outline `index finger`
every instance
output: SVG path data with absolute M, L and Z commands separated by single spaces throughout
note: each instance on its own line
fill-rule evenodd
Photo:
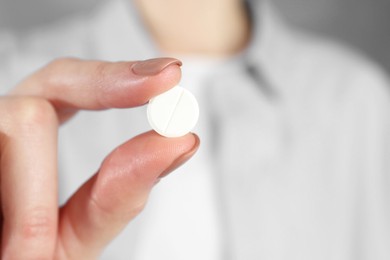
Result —
M 69 114 L 81 109 L 92 110 L 96 110 L 112 108 L 121 108 L 134 107 L 147 103 L 149 99 L 169 89 L 179 82 L 181 75 L 180 67 L 182 63 L 178 60 L 173 58 L 159 58 L 142 61 L 128 62 L 116 62 L 88 61 L 72 58 L 64 58 L 55 60 L 26 79 L 9 93 L 12 95 L 35 96 L 49 100 L 56 109 L 61 122 Z

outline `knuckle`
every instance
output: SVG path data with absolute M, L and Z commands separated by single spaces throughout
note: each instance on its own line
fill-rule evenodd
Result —
M 43 82 L 44 87 L 52 86 L 56 86 L 62 84 L 62 77 L 58 77 L 63 73 L 64 68 L 68 67 L 70 63 L 71 64 L 77 61 L 79 59 L 67 57 L 60 57 L 62 58 L 57 58 L 51 61 L 44 67 L 43 67 L 37 75 L 40 80 L 40 82 Z
M 93 217 L 93 221 L 97 226 L 104 225 L 108 222 L 128 222 L 143 211 L 146 205 L 146 201 L 142 199 L 137 202 L 131 201 L 133 202 L 129 203 L 129 197 L 123 201 L 119 201 L 112 203 L 104 203 L 107 201 L 97 194 L 92 194 L 90 201 L 90 209 Z
M 142 203 L 134 205 L 133 206 L 132 208 L 125 211 L 122 216 L 119 216 L 123 219 L 128 221 L 134 218 L 138 215 L 145 209 L 146 204 L 147 203 L 143 202 Z
M 100 105 L 104 107 L 108 107 L 109 105 L 107 104 L 108 96 L 110 90 L 108 86 L 112 85 L 110 84 L 105 84 L 108 72 L 108 67 L 106 63 L 102 62 L 98 63 L 95 69 L 95 74 L 96 76 L 94 77 L 95 81 L 95 85 L 99 87 L 99 91 L 96 92 L 96 99 L 99 103 Z
M 55 236 L 56 228 L 56 224 L 54 218 L 51 218 L 49 210 L 42 208 L 37 208 L 32 210 L 24 217 L 20 226 L 21 228 L 21 235 L 23 239 L 27 240 L 43 238 L 50 238 Z
M 145 209 L 146 203 L 144 202 L 141 203 L 136 205 L 132 207 L 132 209 L 127 212 L 127 215 L 131 217 L 132 218 L 138 215 Z
M 111 179 L 110 175 L 120 177 L 122 178 L 118 181 L 121 181 L 129 183 L 133 183 L 142 184 L 147 180 L 147 176 L 144 171 L 145 158 L 141 156 L 136 152 L 125 148 L 122 146 L 118 146 L 107 156 L 103 162 L 101 167 L 102 171 L 107 171 L 113 174 L 105 174 L 106 177 Z M 125 154 L 127 155 L 125 161 L 123 155 Z M 107 180 L 105 184 L 110 184 Z M 122 173 L 119 175 L 115 173 Z
M 47 64 L 45 68 L 52 70 L 60 69 L 69 64 L 70 63 L 77 61 L 78 59 L 70 57 L 62 57 L 54 59 Z
M 95 93 L 95 97 L 100 106 L 108 108 L 114 106 L 112 103 L 112 93 L 114 86 L 118 86 L 119 82 L 120 82 L 118 74 L 118 66 L 112 66 L 112 63 L 108 62 L 96 62 L 94 69 L 93 76 L 94 74 L 93 80 L 93 84 L 98 88 Z M 120 62 L 115 63 L 118 65 Z
M 99 78 L 104 78 L 108 75 L 110 74 L 110 68 L 107 62 L 98 62 L 96 66 L 95 73 L 98 79 Z
M 32 97 L 21 97 L 19 98 L 15 98 L 12 103 L 12 116 L 14 119 L 14 125 L 19 129 L 23 129 L 30 130 L 39 129 L 44 126 L 55 123 L 57 119 L 56 113 L 54 107 L 50 103 L 50 102 L 44 99 Z

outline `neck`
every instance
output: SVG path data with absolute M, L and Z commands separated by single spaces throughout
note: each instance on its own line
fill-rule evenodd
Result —
M 143 18 L 145 23 L 154 39 L 163 52 L 178 54 L 187 54 L 211 56 L 226 56 L 234 54 L 238 52 L 244 48 L 248 42 L 250 30 L 248 17 L 242 1 L 238 0 L 139 0 L 135 0 L 136 5 Z

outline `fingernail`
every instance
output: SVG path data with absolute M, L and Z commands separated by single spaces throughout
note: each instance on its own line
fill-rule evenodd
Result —
M 151 76 L 155 75 L 159 73 L 171 65 L 175 65 L 180 66 L 183 64 L 178 59 L 172 58 L 154 58 L 156 59 L 151 59 L 137 62 L 132 66 L 132 70 L 134 74 L 142 76 Z
M 195 134 L 193 134 L 194 138 L 195 138 L 195 142 L 192 148 L 187 152 L 179 157 L 175 160 L 173 162 L 170 166 L 168 166 L 166 170 L 162 171 L 164 172 L 160 174 L 159 179 L 164 177 L 168 175 L 170 173 L 178 168 L 191 158 L 197 150 L 199 146 L 200 142 L 200 141 L 199 137 Z

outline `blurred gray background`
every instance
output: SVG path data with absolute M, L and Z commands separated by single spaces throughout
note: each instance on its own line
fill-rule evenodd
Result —
M 274 0 L 270 0 L 276 4 L 287 19 L 293 23 L 304 28 L 318 33 L 325 34 L 352 45 L 369 55 L 383 66 L 384 66 L 390 74 L 390 0 Z M 0 0 L 0 28 L 9 27 L 16 28 L 22 30 L 44 23 L 48 23 L 56 19 L 79 12 L 85 12 L 96 4 L 104 0 L 69 0 L 65 1 L 57 0 Z

